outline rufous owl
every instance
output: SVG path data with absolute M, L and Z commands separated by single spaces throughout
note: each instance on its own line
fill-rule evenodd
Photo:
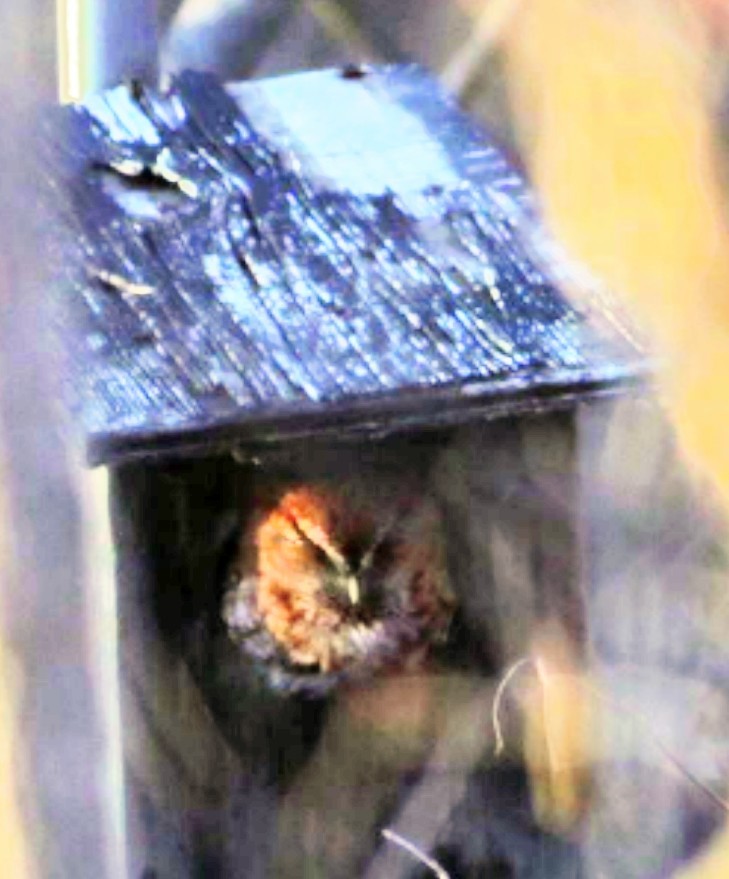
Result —
M 286 487 L 266 510 L 256 516 L 242 534 L 223 603 L 223 616 L 231 636 L 266 675 L 274 689 L 321 695 L 341 680 L 362 680 L 382 670 L 412 670 L 422 665 L 430 647 L 446 638 L 454 604 L 447 582 L 439 513 L 434 503 L 427 498 L 395 497 L 384 503 L 346 485 L 305 484 Z

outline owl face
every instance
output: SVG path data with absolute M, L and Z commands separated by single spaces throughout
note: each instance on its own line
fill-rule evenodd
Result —
M 438 513 L 432 501 L 394 498 L 386 502 L 346 486 L 306 485 L 288 488 L 243 537 L 223 612 L 231 634 L 248 654 L 265 667 L 272 682 L 295 688 L 321 690 L 343 678 L 364 677 L 382 668 L 405 668 L 420 661 L 430 645 L 445 636 L 454 603 L 447 588 Z

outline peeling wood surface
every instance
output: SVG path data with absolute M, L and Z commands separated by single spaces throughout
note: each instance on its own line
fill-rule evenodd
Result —
M 55 289 L 62 332 L 69 340 L 68 385 L 85 430 L 93 463 L 242 441 L 263 442 L 325 430 L 385 433 L 397 429 L 560 405 L 635 378 L 643 367 L 643 355 L 601 299 L 577 314 L 538 267 L 531 243 L 535 227 L 523 180 L 489 139 L 416 66 L 371 70 L 323 71 L 224 88 L 208 75 L 183 73 L 163 95 L 135 85 L 123 86 L 62 112 L 48 128 L 46 161 L 63 230 L 54 259 L 63 270 Z

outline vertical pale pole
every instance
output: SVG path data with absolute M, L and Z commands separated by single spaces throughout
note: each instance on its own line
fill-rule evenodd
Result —
M 88 818 L 90 843 L 86 868 L 75 875 L 97 875 L 106 879 L 127 878 L 126 838 L 121 737 L 115 563 L 109 522 L 109 480 L 107 471 L 84 472 L 73 459 L 69 461 L 77 511 L 78 562 L 76 599 L 84 610 L 78 625 L 84 642 L 85 698 L 88 732 L 96 741 L 90 753 L 90 783 L 100 808 Z M 154 84 L 158 75 L 157 0 L 56 0 L 57 86 L 61 101 L 81 101 L 85 96 L 133 77 Z
M 111 724 L 105 715 L 94 612 L 87 599 L 94 586 L 84 557 L 86 512 L 79 486 L 79 469 L 68 433 L 59 416 L 60 388 L 50 351 L 54 343 L 50 329 L 48 293 L 53 267 L 45 264 L 40 161 L 34 149 L 38 136 L 37 118 L 54 102 L 57 93 L 56 36 L 54 29 L 53 0 L 25 0 L 21 3 L 0 3 L 0 163 L 3 173 L 0 207 L 0 449 L 3 547 L 0 557 L 0 674 L 4 701 L 0 713 L 3 766 L 1 777 L 4 843 L 0 848 L 0 875 L 20 879 L 50 876 L 119 878 L 124 867 L 114 851 L 118 823 L 109 747 Z
M 158 71 L 158 0 L 57 0 L 58 43 L 59 47 L 59 88 L 62 101 L 78 101 L 86 94 L 116 85 L 124 79 L 132 77 L 151 83 L 156 82 Z
M 110 530 L 108 472 L 100 470 L 91 473 L 75 472 L 80 509 L 84 582 L 83 589 L 90 684 L 94 701 L 94 724 L 100 734 L 101 745 L 97 753 L 96 782 L 104 802 L 96 821 L 100 862 L 108 879 L 121 879 L 127 875 L 121 736 L 119 713 L 119 679 L 114 557 Z M 158 17 L 157 0 L 56 0 L 58 93 L 62 101 L 79 101 L 89 94 L 115 85 L 131 77 L 155 84 L 158 74 Z

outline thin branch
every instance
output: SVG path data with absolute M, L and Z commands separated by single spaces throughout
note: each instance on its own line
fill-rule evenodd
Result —
M 449 875 L 443 867 L 412 843 L 391 829 L 382 829 L 382 836 L 389 841 L 401 847 L 426 866 L 440 879 L 450 879 Z
M 691 783 L 701 791 L 705 796 L 726 813 L 729 814 L 729 802 L 696 776 L 693 772 L 683 765 L 678 760 L 666 747 L 660 740 L 654 738 L 654 743 L 679 774 L 683 778 Z
M 500 755 L 504 749 L 504 740 L 502 732 L 501 715 L 501 707 L 506 690 L 509 685 L 515 676 L 521 669 L 527 665 L 531 665 L 533 661 L 531 657 L 523 657 L 512 664 L 507 670 L 500 681 L 496 690 L 492 704 L 492 723 L 494 734 L 496 744 L 494 750 L 495 755 Z

